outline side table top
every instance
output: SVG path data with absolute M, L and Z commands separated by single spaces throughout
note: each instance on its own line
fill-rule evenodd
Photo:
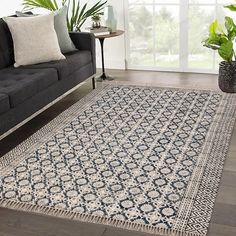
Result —
M 124 32 L 123 30 L 118 30 L 115 32 L 110 33 L 112 34 L 106 35 L 101 35 L 95 36 L 96 38 L 101 39 L 110 38 L 119 36 L 125 33 Z

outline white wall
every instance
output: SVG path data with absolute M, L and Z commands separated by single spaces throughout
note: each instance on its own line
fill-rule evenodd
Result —
M 22 8 L 23 8 L 21 4 L 22 2 L 22 0 L 1 0 L 0 13 L 0 17 L 7 16 L 14 14 L 16 10 L 22 10 Z
M 114 38 L 106 39 L 105 42 L 104 46 L 105 54 L 105 64 L 106 68 L 119 69 L 125 69 L 125 35 Z M 0 15 L 0 17 L 4 16 L 8 16 L 15 13 L 16 10 L 22 10 L 22 0 L 1 0 Z M 125 0 L 108 0 L 108 4 L 112 5 L 114 8 L 117 14 L 118 24 L 118 29 L 120 29 L 124 30 L 125 23 L 124 20 L 124 1 L 127 1 Z M 99 42 L 100 41 L 96 40 L 97 48 L 97 67 L 101 67 L 101 54 Z M 97 0 L 90 0 L 89 3 L 97 2 Z M 82 2 L 87 2 L 89 1 L 82 0 Z M 91 24 L 88 21 L 87 24 Z
M 107 39 L 105 39 L 104 47 L 105 59 L 105 66 L 106 68 L 117 69 L 125 69 L 125 35 L 121 36 Z M 124 2 L 128 0 L 108 0 L 108 4 L 113 6 L 117 16 L 118 23 L 117 28 L 123 30 L 124 30 L 125 27 Z M 97 52 L 97 67 L 101 68 L 101 53 L 100 44 L 98 40 L 96 40 Z M 89 3 L 91 4 L 97 2 L 97 0 L 90 0 Z M 86 26 L 90 26 L 91 24 L 89 20 L 88 20 L 85 25 Z M 83 0 L 81 1 L 84 3 L 89 1 Z
M 104 46 L 105 58 L 105 64 L 107 68 L 121 69 L 125 69 L 125 35 L 123 35 L 118 37 L 106 39 L 105 42 Z M 124 11 L 124 1 L 126 0 L 109 0 L 108 3 L 113 6 L 116 12 L 118 21 L 118 25 L 117 28 L 123 30 L 124 30 L 125 26 L 124 18 L 125 20 Z M 99 67 L 101 63 L 100 56 L 101 58 L 101 56 L 99 44 L 98 39 L 97 42 L 97 56 L 98 54 L 97 63 Z

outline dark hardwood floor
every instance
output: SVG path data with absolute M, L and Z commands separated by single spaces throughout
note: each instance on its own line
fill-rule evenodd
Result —
M 0 236 L 90 236 L 143 236 L 148 234 L 139 233 L 105 226 L 79 222 L 52 217 L 45 216 L 16 211 L 0 208 Z M 210 225 L 208 236 L 236 236 L 236 125 L 231 140 L 230 148 L 225 166 L 219 191 Z M 217 79 L 216 75 L 201 74 L 179 73 L 152 72 L 136 71 L 123 71 L 113 70 L 108 72 L 115 77 L 114 83 L 122 81 L 135 84 L 166 87 L 192 88 L 199 89 L 209 89 L 218 90 Z M 87 94 L 92 90 L 92 81 L 88 81 L 74 92 L 44 112 L 4 139 L 0 143 L 0 157 L 19 144 L 28 137 L 58 115 Z M 97 86 L 99 87 L 105 85 L 98 81 Z

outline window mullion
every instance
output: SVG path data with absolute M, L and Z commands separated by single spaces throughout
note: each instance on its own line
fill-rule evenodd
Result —
M 180 3 L 180 25 L 180 32 L 179 41 L 180 45 L 178 46 L 180 47 L 179 54 L 180 67 L 181 71 L 186 71 L 188 68 L 188 0 L 181 0 Z
M 156 43 L 158 43 L 156 40 L 156 31 L 155 16 L 155 0 L 153 0 L 153 9 L 152 9 L 153 11 L 152 22 L 153 38 L 153 63 L 155 67 L 156 65 Z

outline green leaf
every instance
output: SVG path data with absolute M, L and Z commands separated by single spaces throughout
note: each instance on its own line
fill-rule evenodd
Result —
M 23 4 L 24 8 L 25 9 L 29 9 L 40 8 L 44 8 L 51 11 L 54 11 L 58 9 L 58 4 L 57 6 L 56 0 L 23 0 L 22 6 Z
M 232 61 L 233 56 L 234 52 L 233 49 L 233 45 L 232 41 L 227 41 L 227 42 L 222 44 L 219 49 L 218 52 L 219 54 L 224 60 L 230 62 L 228 61 Z
M 220 37 L 209 37 L 209 38 L 203 41 L 203 46 L 210 48 L 214 50 L 218 50 L 219 49 L 221 44 L 220 41 Z
M 228 17 L 225 17 L 225 22 L 226 34 L 223 29 L 223 28 L 220 23 L 216 20 L 210 24 L 209 30 L 209 34 L 208 38 L 203 41 L 203 46 L 204 46 L 213 50 L 218 50 L 219 55 L 226 61 L 232 61 L 232 59 L 234 55 L 233 42 L 236 37 L 236 26 L 232 18 Z
M 230 9 L 232 11 L 236 11 L 236 4 L 230 4 L 232 5 L 223 6 L 226 8 Z
M 59 9 L 58 5 L 56 0 L 53 0 L 54 6 L 56 9 Z
M 95 14 L 101 14 L 101 12 L 107 2 L 106 0 L 105 2 L 99 1 L 90 8 L 87 11 L 87 4 L 85 4 L 82 8 L 82 10 L 81 10 L 77 20 L 77 28 L 80 29 L 81 27 L 89 17 Z
M 233 19 L 227 16 L 225 18 L 225 26 L 228 32 L 230 32 L 234 31 L 236 27 L 234 23 Z
M 81 0 L 61 0 L 61 4 L 63 7 L 66 3 L 67 4 L 69 11 L 68 9 L 67 20 L 67 26 L 69 31 L 71 31 L 76 30 L 74 29 L 80 30 L 81 27 L 89 17 L 95 14 L 102 14 L 102 11 L 107 1 L 103 1 L 101 0 L 96 3 L 91 7 L 89 8 L 87 3 L 81 6 L 80 1 Z M 23 5 L 25 10 L 26 9 L 31 10 L 35 8 L 43 8 L 48 10 L 53 11 L 57 10 L 59 8 L 58 4 L 58 0 L 23 0 Z
M 236 36 L 236 26 L 232 18 L 228 17 L 225 17 L 225 26 L 227 30 L 228 35 L 228 39 L 230 40 L 234 40 Z
M 209 28 L 209 33 L 213 35 L 218 33 L 222 33 L 222 34 L 224 33 L 222 25 L 217 21 L 219 20 L 216 20 L 212 23 L 211 24 Z
M 225 35 L 220 35 L 220 41 L 219 39 L 220 45 L 227 42 L 228 41 L 228 37 Z
M 82 8 L 78 17 L 78 20 L 84 19 L 83 18 L 83 16 L 85 11 L 87 7 L 87 2 Z M 76 22 L 78 23 L 78 21 Z
M 210 24 L 209 31 L 210 34 L 216 34 L 217 30 L 218 22 L 216 19 L 214 22 Z

